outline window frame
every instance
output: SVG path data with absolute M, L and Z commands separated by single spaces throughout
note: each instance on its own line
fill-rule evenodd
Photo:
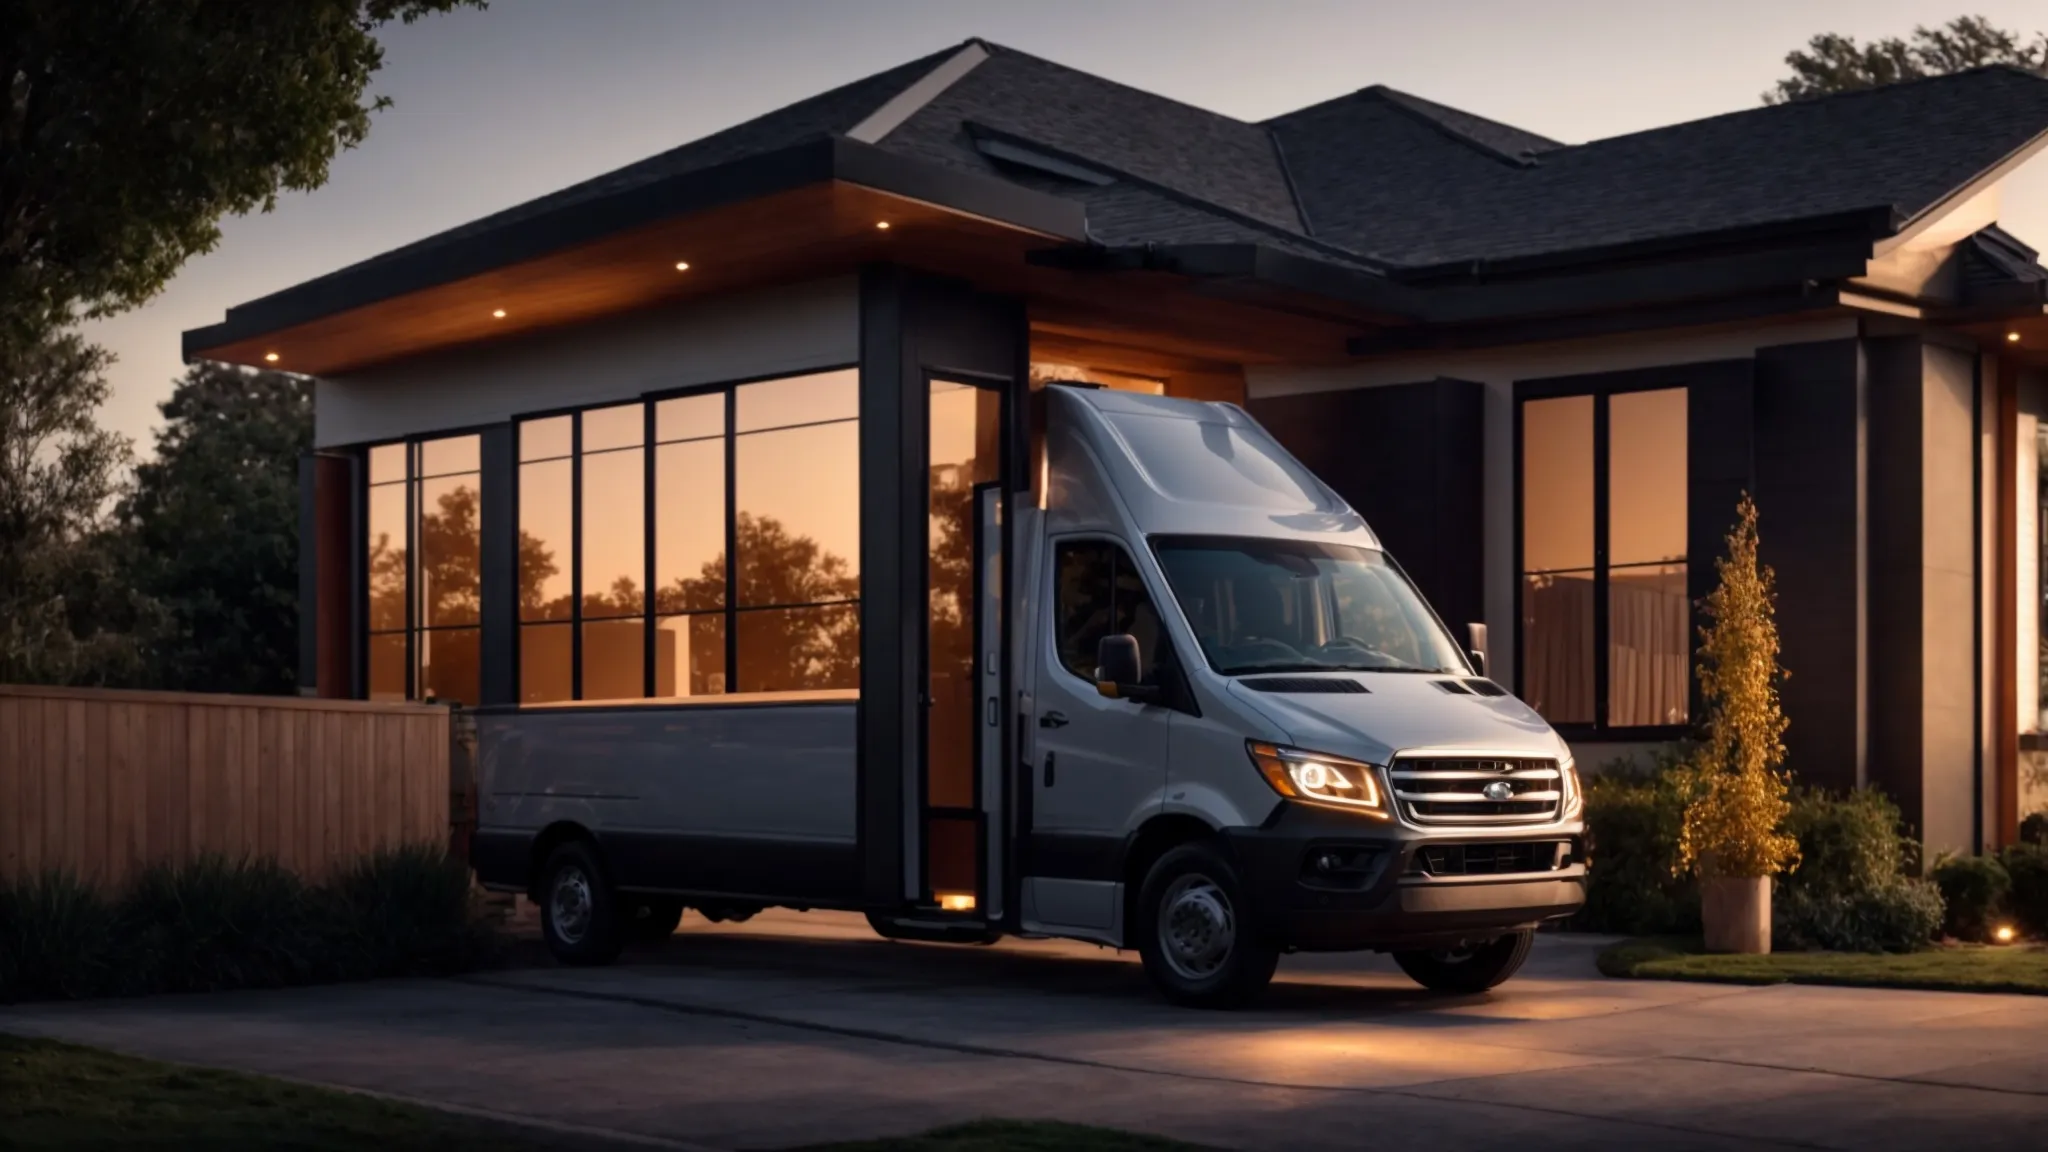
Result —
M 1526 696 L 1524 468 L 1524 409 L 1528 402 L 1584 397 L 1592 398 L 1593 603 L 1592 608 L 1593 719 L 1589 722 L 1545 721 L 1567 741 L 1622 741 L 1667 742 L 1684 738 L 1692 731 L 1700 705 L 1696 670 L 1698 610 L 1693 596 L 1698 565 L 1692 524 L 1694 495 L 1692 433 L 1700 387 L 1709 384 L 1704 365 L 1683 365 L 1517 381 L 1513 384 L 1512 438 L 1512 563 L 1513 685 L 1517 696 Z M 1684 389 L 1687 402 L 1686 553 L 1683 559 L 1688 600 L 1686 650 L 1688 719 L 1684 724 L 1610 725 L 1611 649 L 1609 530 L 1611 485 L 1610 400 L 1615 395 Z
M 495 424 L 483 423 L 364 441 L 344 450 L 358 460 L 354 495 L 358 512 L 352 519 L 353 588 L 350 602 L 356 623 L 352 628 L 351 699 L 370 699 L 372 636 L 393 634 L 390 630 L 376 631 L 370 627 L 369 504 L 372 488 L 397 485 L 404 490 L 405 545 L 404 620 L 405 660 L 404 701 L 420 702 L 418 678 L 418 634 L 424 631 L 475 630 L 481 644 L 489 613 L 481 604 L 476 624 L 428 627 L 420 622 L 417 595 L 419 489 L 425 480 L 473 474 L 478 480 L 479 532 L 484 531 L 483 479 L 487 466 L 482 453 L 482 438 Z M 423 443 L 472 436 L 479 440 L 479 458 L 476 472 L 422 474 L 418 468 Z M 372 483 L 371 458 L 375 450 L 396 445 L 404 447 L 404 478 L 395 482 Z M 483 563 L 483 541 L 479 540 L 479 563 Z M 464 707 L 480 707 L 480 700 Z
M 739 577 L 737 502 L 738 437 L 828 424 L 859 423 L 858 406 L 854 416 L 739 432 L 736 427 L 738 389 L 751 384 L 844 372 L 859 373 L 858 361 L 646 390 L 636 395 L 516 413 L 510 415 L 512 476 L 509 485 L 515 550 L 520 514 L 521 427 L 527 422 L 559 417 L 571 418 L 570 618 L 552 625 L 570 628 L 571 693 L 568 701 L 524 702 L 522 650 L 525 624 L 514 609 L 510 645 L 515 706 L 523 709 L 579 705 L 629 705 L 646 700 L 694 700 L 691 696 L 655 697 L 658 629 L 662 620 L 705 615 L 722 617 L 726 691 L 700 698 L 707 702 L 742 693 L 739 687 L 739 618 L 744 612 L 802 609 L 851 605 L 857 609 L 867 593 L 864 584 L 859 597 L 809 603 L 741 606 L 736 602 Z M 584 699 L 583 530 L 583 413 L 635 404 L 642 406 L 642 610 L 638 617 L 642 630 L 641 696 L 591 701 Z M 725 580 L 722 608 L 663 614 L 656 611 L 658 449 L 665 443 L 685 443 L 715 439 L 723 446 L 723 495 Z M 661 442 L 656 435 L 659 403 L 679 398 L 723 394 L 724 426 L 719 435 Z

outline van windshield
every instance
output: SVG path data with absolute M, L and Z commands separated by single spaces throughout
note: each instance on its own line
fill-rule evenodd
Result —
M 1189 621 L 1211 666 L 1224 675 L 1297 671 L 1464 672 L 1463 657 L 1418 593 L 1382 552 L 1317 542 L 1245 538 L 1161 537 L 1151 541 L 1175 597 Z

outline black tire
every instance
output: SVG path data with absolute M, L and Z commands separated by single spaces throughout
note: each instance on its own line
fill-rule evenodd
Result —
M 544 863 L 537 895 L 544 938 L 552 954 L 562 963 L 581 966 L 606 964 L 616 959 L 625 943 L 618 900 L 609 885 L 593 844 L 581 840 L 564 843 L 553 850 Z
M 673 935 L 680 923 L 685 905 L 679 900 L 662 897 L 637 897 L 625 905 L 626 920 L 624 934 L 628 943 L 642 945 L 660 944 Z
M 1404 972 L 1426 989 L 1442 993 L 1473 994 L 1486 991 L 1506 981 L 1522 967 L 1533 946 L 1534 930 L 1522 929 L 1470 948 L 1454 950 L 1395 951 L 1392 955 Z
M 1280 952 L 1272 942 L 1258 935 L 1247 914 L 1249 907 L 1240 878 L 1230 860 L 1208 843 L 1189 843 L 1170 850 L 1155 863 L 1144 878 L 1131 927 L 1147 973 L 1163 996 L 1178 1005 L 1213 1009 L 1240 1008 L 1254 999 L 1271 982 Z

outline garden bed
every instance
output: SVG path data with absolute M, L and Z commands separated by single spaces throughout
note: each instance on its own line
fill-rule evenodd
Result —
M 1625 941 L 1605 949 L 1597 961 L 1601 973 L 1611 977 L 1682 980 L 1759 985 L 1785 983 L 2048 995 L 2048 945 L 1987 946 L 1954 943 L 1906 953 L 1780 952 L 1762 955 L 1705 954 L 1696 938 L 1654 938 Z

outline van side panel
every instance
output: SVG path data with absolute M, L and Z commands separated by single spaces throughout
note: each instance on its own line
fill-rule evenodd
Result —
M 855 831 L 856 725 L 853 701 L 727 706 L 707 704 L 489 712 L 478 716 L 480 790 L 479 843 L 493 845 L 492 870 L 501 873 L 530 861 L 532 840 L 545 828 L 566 822 L 591 831 L 615 886 L 821 905 L 855 903 L 858 873 Z M 486 883 L 524 885 L 529 877 L 487 874 L 481 858 L 478 871 Z

